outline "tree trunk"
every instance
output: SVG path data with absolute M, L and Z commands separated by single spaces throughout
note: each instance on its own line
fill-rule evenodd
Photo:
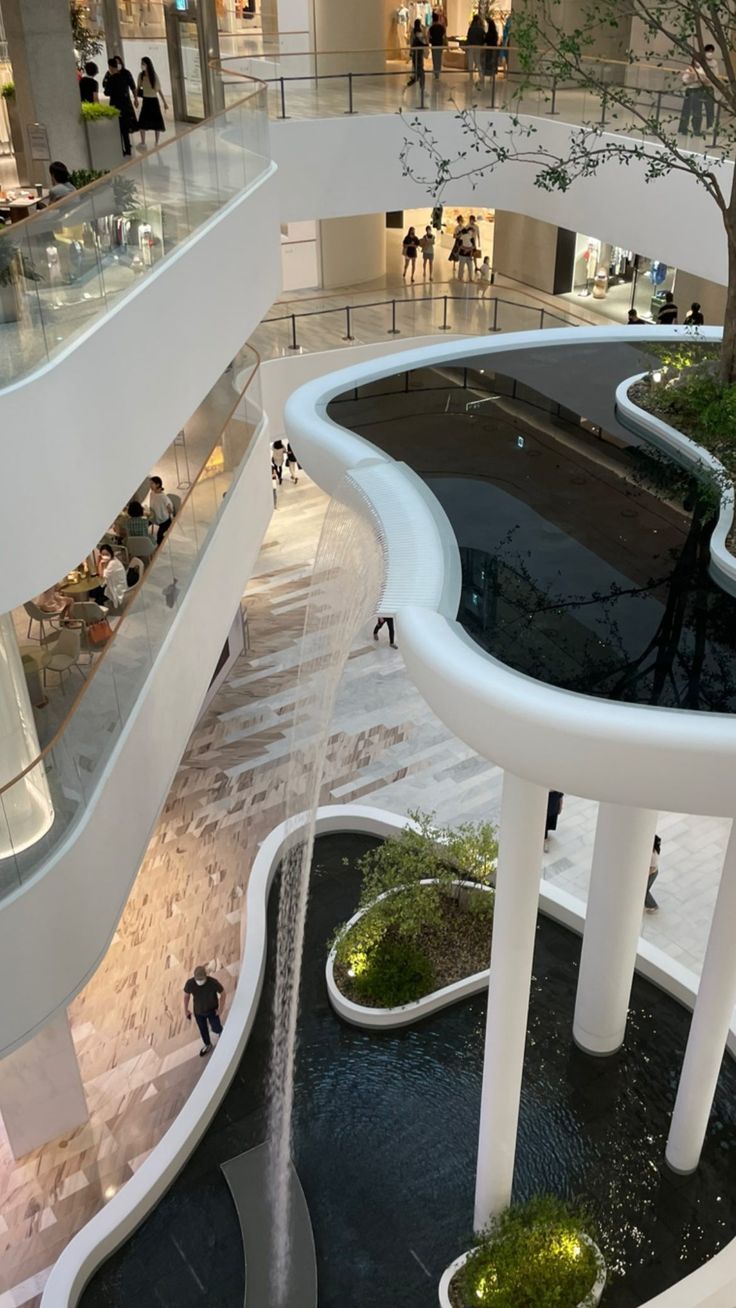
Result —
M 736 173 L 735 171 L 728 208 L 724 216 L 728 247 L 728 275 L 727 294 L 723 330 L 723 338 L 720 359 L 720 380 L 725 387 L 736 383 Z

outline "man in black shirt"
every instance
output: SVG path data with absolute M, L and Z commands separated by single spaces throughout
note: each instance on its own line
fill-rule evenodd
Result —
M 442 67 L 443 48 L 446 44 L 446 30 L 437 13 L 433 11 L 432 22 L 428 30 L 428 38 L 431 52 L 434 80 L 439 79 Z
M 200 1057 L 207 1055 L 212 1048 L 209 1027 L 219 1036 L 222 1032 L 221 1018 L 225 1002 L 223 985 L 215 978 L 208 976 L 206 968 L 202 965 L 195 967 L 193 977 L 186 982 L 184 989 L 184 1010 L 186 1019 L 191 1021 L 190 998 L 193 1003 L 194 1017 L 204 1044 L 200 1052 Z
M 85 64 L 85 75 L 79 79 L 79 88 L 81 102 L 98 103 L 99 82 L 96 79 L 99 72 L 98 66 L 94 62 L 90 61 Z
M 672 325 L 677 323 L 678 315 L 678 308 L 674 301 L 674 297 L 672 292 L 669 291 L 665 293 L 665 300 L 664 304 L 659 311 L 657 318 L 657 323 L 661 325 Z

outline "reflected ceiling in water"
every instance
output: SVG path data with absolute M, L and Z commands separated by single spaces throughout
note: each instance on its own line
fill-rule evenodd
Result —
M 397 375 L 340 396 L 329 405 L 328 415 L 418 471 L 440 501 L 456 533 L 462 564 L 462 591 L 458 620 L 481 648 L 522 673 L 572 691 L 622 701 L 719 712 L 736 712 L 736 601 L 709 578 L 709 542 L 714 520 L 713 501 L 700 494 L 690 477 L 619 424 L 613 407 L 617 383 L 652 366 L 652 356 L 634 345 L 585 343 L 500 353 Z

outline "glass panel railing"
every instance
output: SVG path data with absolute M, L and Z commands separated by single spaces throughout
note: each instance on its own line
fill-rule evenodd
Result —
M 193 127 L 19 223 L 0 228 L 0 387 L 24 378 L 53 357 L 112 308 L 184 242 L 237 195 L 257 183 L 269 166 L 267 88 L 252 78 L 227 73 L 227 108 Z
M 0 788 L 0 898 L 26 880 L 58 846 L 89 803 L 163 647 L 228 499 L 228 492 L 242 472 L 262 421 L 258 354 L 248 347 L 237 360 L 240 394 L 161 545 L 156 549 L 142 582 L 128 602 L 104 651 L 97 657 L 86 680 L 53 739 L 24 772 Z M 39 806 L 38 836 L 29 841 L 29 811 Z
M 584 58 L 574 79 L 561 76 L 553 62 L 542 59 L 532 75 L 519 72 L 515 48 L 469 47 L 463 39 L 451 38 L 435 70 L 430 51 L 425 52 L 423 76 L 413 77 L 408 48 L 327 52 L 290 50 L 277 41 L 264 53 L 226 58 L 221 62 L 228 95 L 232 95 L 238 73 L 258 75 L 268 88 L 268 113 L 275 118 L 320 117 L 356 113 L 364 114 L 424 110 L 502 109 L 536 116 L 551 115 L 571 124 L 596 126 L 654 141 L 658 132 L 673 134 L 679 145 L 698 149 L 717 148 L 731 155 L 734 151 L 734 121 L 717 97 L 703 106 L 703 136 L 691 140 L 692 123 L 683 121 L 686 93 L 682 80 L 684 67 L 659 60 L 624 61 Z

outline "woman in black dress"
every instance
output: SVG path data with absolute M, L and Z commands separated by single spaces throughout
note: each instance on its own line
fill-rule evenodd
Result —
M 160 133 L 165 130 L 165 124 L 159 103 L 159 95 L 164 109 L 169 110 L 152 62 L 149 57 L 142 57 L 141 68 L 137 83 L 137 94 L 141 100 L 141 104 L 138 125 L 141 135 L 141 147 L 145 148 L 146 130 L 152 130 L 155 134 L 155 143 L 158 144 Z
M 126 157 L 131 155 L 130 133 L 137 130 L 138 125 L 134 107 L 138 107 L 138 98 L 136 86 L 130 71 L 125 67 L 120 56 L 113 56 L 108 62 L 108 69 L 103 80 L 103 92 L 108 98 L 111 106 L 119 110 L 119 123 L 123 152 Z M 131 93 L 134 98 L 131 104 Z

